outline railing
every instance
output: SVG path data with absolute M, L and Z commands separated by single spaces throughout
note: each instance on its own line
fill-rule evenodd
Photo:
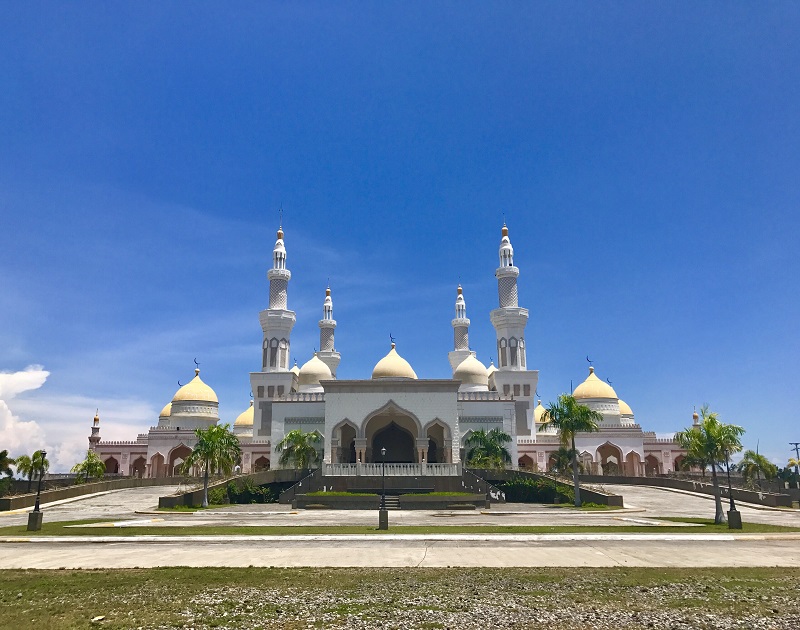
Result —
M 387 463 L 385 467 L 385 476 L 461 476 L 461 464 L 429 463 L 420 464 L 414 463 Z M 382 463 L 350 464 L 325 464 L 323 472 L 324 476 L 382 476 L 384 468 Z

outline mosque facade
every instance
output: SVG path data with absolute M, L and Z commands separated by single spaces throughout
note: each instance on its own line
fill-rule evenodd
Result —
M 318 433 L 323 465 L 349 471 L 370 463 L 405 464 L 415 472 L 459 468 L 465 457 L 465 442 L 473 431 L 499 428 L 513 438 L 508 447 L 515 467 L 548 471 L 561 444 L 558 433 L 544 423 L 544 406 L 534 400 L 539 373 L 528 366 L 526 332 L 529 311 L 518 304 L 518 275 L 507 226 L 503 225 L 497 266 L 498 307 L 489 313 L 496 335 L 498 365 L 484 366 L 469 345 L 470 322 L 461 285 L 457 289 L 453 326 L 453 349 L 448 356 L 452 372 L 451 379 L 420 379 L 392 342 L 389 352 L 375 365 L 370 379 L 348 380 L 336 378 L 341 357 L 335 345 L 335 321 L 330 287 L 326 290 L 319 327 L 319 350 L 301 367 L 289 367 L 291 333 L 297 316 L 289 307 L 288 294 L 290 280 L 283 229 L 279 228 L 269 271 L 269 307 L 258 314 L 262 330 L 261 371 L 249 373 L 253 397 L 248 408 L 237 417 L 232 428 L 242 447 L 241 471 L 247 473 L 280 465 L 275 446 L 292 430 Z M 105 461 L 107 472 L 144 477 L 180 476 L 180 467 L 196 442 L 195 430 L 219 423 L 219 399 L 196 370 L 194 379 L 181 387 L 159 415 L 158 423 L 132 441 L 102 441 L 99 418 L 95 416 L 88 444 Z M 642 430 L 631 409 L 607 382 L 601 380 L 590 366 L 588 378 L 572 392 L 578 401 L 603 415 L 598 432 L 577 435 L 576 446 L 584 471 L 595 474 L 654 475 L 674 471 L 685 453 L 676 442 Z

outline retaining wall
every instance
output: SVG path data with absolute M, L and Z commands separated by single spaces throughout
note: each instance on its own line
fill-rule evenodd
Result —
M 535 479 L 547 479 L 567 487 L 574 488 L 573 484 L 561 479 L 542 474 L 523 471 L 505 470 L 477 469 L 471 469 L 474 474 L 484 478 L 491 483 L 495 484 L 510 480 L 514 478 L 523 477 Z M 582 502 L 593 503 L 610 506 L 623 507 L 623 496 L 605 492 L 599 489 L 588 488 L 581 485 L 580 492 Z M 582 476 L 579 480 L 584 481 L 593 482 L 591 480 Z M 599 477 L 602 479 L 608 479 L 608 477 Z M 606 483 L 612 483 L 607 480 Z

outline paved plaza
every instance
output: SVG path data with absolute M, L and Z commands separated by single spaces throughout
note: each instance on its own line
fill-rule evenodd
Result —
M 392 535 L 202 536 L 205 526 L 375 526 L 377 519 L 376 511 L 292 510 L 289 506 L 277 504 L 234 506 L 194 513 L 156 513 L 157 498 L 173 488 L 143 488 L 110 492 L 43 508 L 47 522 L 103 519 L 96 536 L 42 537 L 25 541 L 13 537 L 3 539 L 0 568 L 83 568 L 179 566 L 354 566 L 385 567 L 622 566 L 800 566 L 800 534 L 722 534 L 692 533 L 692 525 L 685 525 L 686 534 L 630 534 L 602 533 L 603 526 L 668 524 L 660 517 L 713 517 L 713 500 L 703 496 L 646 487 L 609 486 L 605 489 L 624 495 L 626 509 L 606 512 L 579 512 L 547 505 L 497 504 L 490 509 L 471 511 L 391 511 L 390 525 L 474 525 L 537 526 L 596 525 L 598 532 L 585 534 L 454 534 Z M 744 522 L 800 527 L 800 512 L 740 505 Z M 135 536 L 122 538 L 103 535 L 109 527 L 132 527 L 197 527 L 197 536 Z M 23 525 L 27 519 L 27 511 L 0 514 L 0 526 Z

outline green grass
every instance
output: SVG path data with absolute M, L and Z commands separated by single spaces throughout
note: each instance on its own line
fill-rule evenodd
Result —
M 604 627 L 649 628 L 792 628 L 800 614 L 800 568 L 677 569 L 634 568 L 376 569 L 188 568 L 184 567 L 138 570 L 50 571 L 3 570 L 0 575 L 0 625 L 5 628 L 37 628 L 41 630 L 71 630 L 79 628 L 236 628 L 341 628 L 356 627 L 411 628 L 540 627 L 535 620 L 544 618 L 551 629 Z M 103 622 L 92 626 L 90 619 L 103 614 Z
M 306 493 L 306 496 L 326 496 L 331 497 L 346 496 L 350 497 L 357 496 L 359 497 L 364 496 L 368 496 L 373 497 L 378 495 L 373 492 L 359 492 L 337 491 L 316 491 L 312 492 Z
M 44 522 L 41 532 L 28 532 L 25 525 L 0 528 L 0 536 L 6 537 L 51 536 L 117 536 L 121 537 L 143 535 L 178 536 L 229 535 L 273 535 L 356 534 L 377 535 L 388 534 L 540 534 L 573 533 L 655 533 L 685 534 L 708 533 L 731 533 L 726 524 L 716 525 L 711 520 L 666 518 L 657 520 L 695 523 L 696 527 L 629 525 L 595 526 L 527 526 L 505 525 L 457 525 L 413 526 L 391 525 L 389 531 L 381 531 L 369 526 L 247 526 L 201 525 L 197 526 L 181 525 L 167 527 L 148 525 L 129 527 L 93 527 L 71 528 L 67 525 L 85 525 L 109 522 L 94 520 L 90 521 Z M 742 529 L 732 533 L 782 533 L 799 532 L 800 528 L 764 524 L 744 523 Z

